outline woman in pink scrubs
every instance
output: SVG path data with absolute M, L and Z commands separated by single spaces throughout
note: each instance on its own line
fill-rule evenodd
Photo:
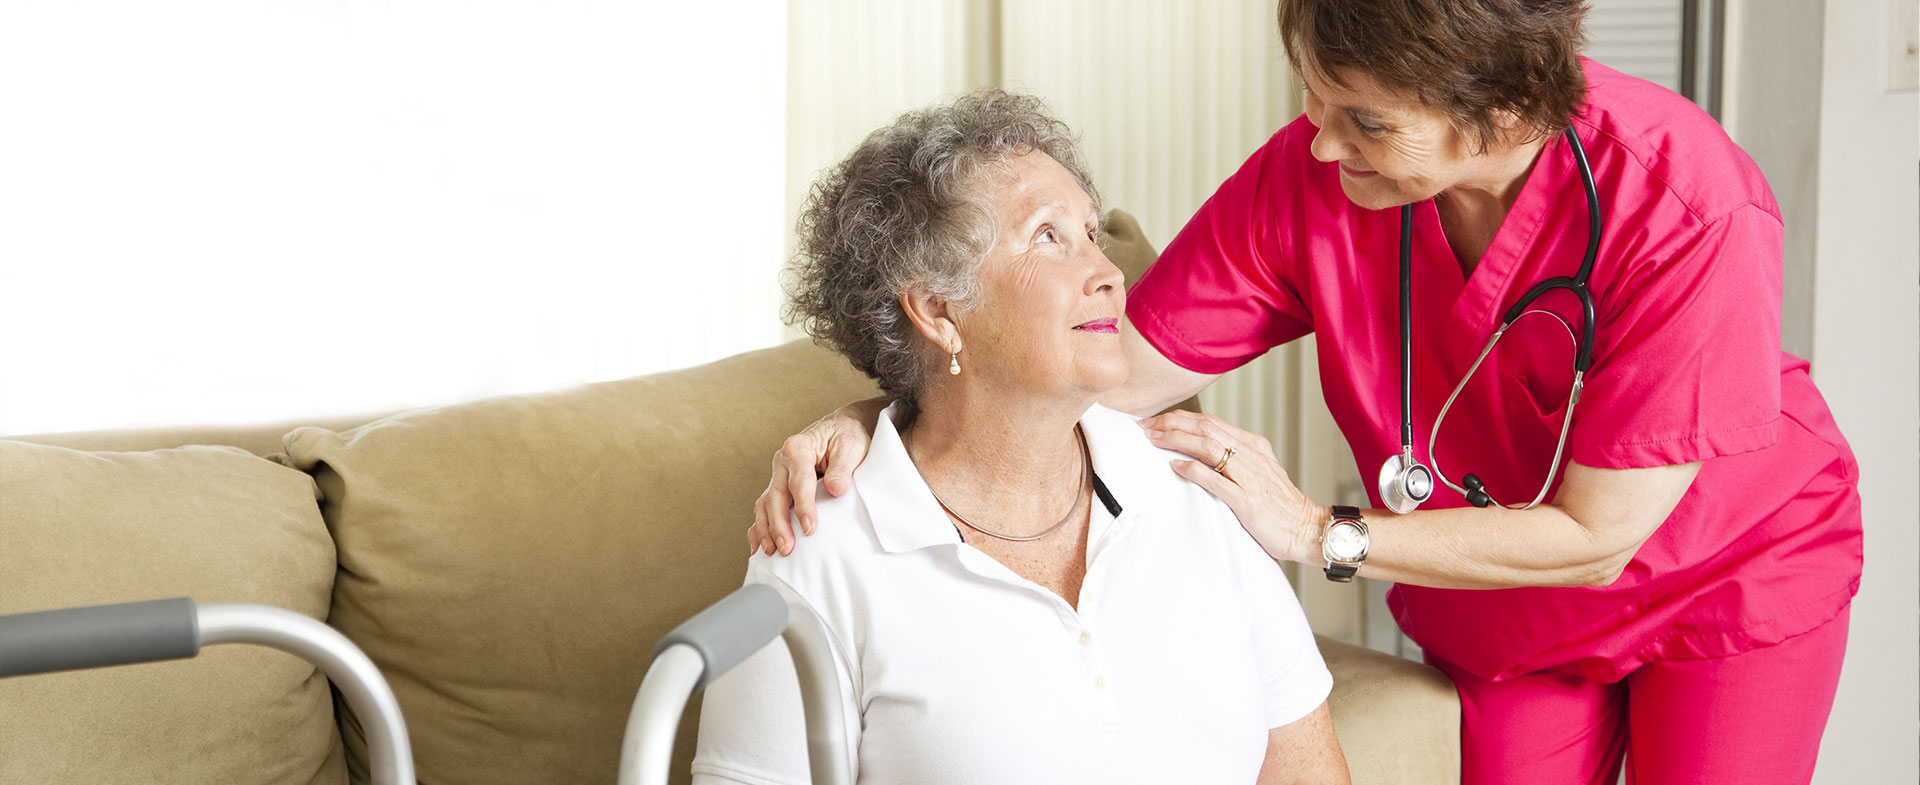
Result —
M 1397 583 L 1388 600 L 1401 626 L 1459 686 L 1465 783 L 1614 783 L 1624 763 L 1634 783 L 1799 782 L 1809 781 L 1844 656 L 1849 605 L 1862 569 L 1857 464 L 1800 359 L 1781 353 L 1782 222 L 1761 172 L 1710 118 L 1678 95 L 1579 57 L 1583 4 L 1570 0 L 1281 0 L 1281 34 L 1307 87 L 1305 116 L 1277 132 L 1201 209 L 1129 294 L 1131 382 L 1105 405 L 1143 415 L 1162 410 L 1275 346 L 1310 335 L 1316 340 L 1323 392 L 1366 477 L 1402 451 L 1401 210 L 1410 204 L 1412 458 L 1460 484 L 1469 472 L 1508 507 L 1474 506 L 1444 487 L 1412 513 L 1325 507 L 1293 486 L 1265 439 L 1206 415 L 1175 412 L 1140 421 L 1159 445 L 1189 455 L 1173 469 L 1223 498 L 1272 557 Z M 788 441 L 756 516 L 754 544 L 790 552 L 787 506 L 808 530 L 816 468 L 836 493 L 866 445 L 859 406 Z M 1567 129 L 1583 143 L 1603 216 L 1591 272 L 1592 324 L 1568 290 L 1541 296 L 1468 377 L 1507 309 L 1539 282 L 1580 271 L 1590 236 L 1587 203 Z M 1594 359 L 1574 402 L 1575 337 L 1591 326 Z M 1430 429 L 1465 378 L 1438 434 Z

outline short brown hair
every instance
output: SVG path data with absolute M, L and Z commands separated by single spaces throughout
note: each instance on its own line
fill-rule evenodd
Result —
M 1279 31 L 1296 72 L 1305 65 L 1346 88 L 1344 72 L 1365 73 L 1387 88 L 1412 92 L 1423 103 L 1447 113 L 1456 128 L 1476 139 L 1482 153 L 1499 135 L 1491 114 L 1498 109 L 1514 113 L 1529 130 L 1544 137 L 1562 132 L 1585 99 L 1586 84 L 1578 53 L 1584 43 L 1585 0 L 1279 0 Z

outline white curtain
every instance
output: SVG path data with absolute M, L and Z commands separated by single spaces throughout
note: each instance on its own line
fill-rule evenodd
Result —
M 0 7 L 0 435 L 166 423 L 233 422 L 376 410 L 630 375 L 711 360 L 781 340 L 775 272 L 783 260 L 786 4 L 665 4 L 603 0 L 397 0 L 390 2 L 61 0 Z

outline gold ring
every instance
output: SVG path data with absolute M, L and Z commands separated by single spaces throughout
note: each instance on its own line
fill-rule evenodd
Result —
M 1224 475 L 1226 467 L 1235 453 L 1234 449 L 1230 447 L 1226 447 L 1224 453 L 1218 462 L 1212 468 L 1216 473 Z

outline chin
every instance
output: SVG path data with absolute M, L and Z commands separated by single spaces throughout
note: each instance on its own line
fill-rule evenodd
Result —
M 1382 187 L 1385 183 L 1356 184 L 1350 177 L 1342 175 L 1341 184 L 1343 192 L 1353 204 L 1367 210 L 1384 210 L 1396 208 L 1422 200 L 1401 193 L 1395 187 Z M 1382 179 L 1376 174 L 1371 180 L 1377 181 Z
M 1083 375 L 1083 383 L 1086 388 L 1101 396 L 1124 385 L 1130 376 L 1130 368 L 1125 358 L 1121 357 L 1112 362 L 1104 362 L 1095 367 L 1088 368 Z

